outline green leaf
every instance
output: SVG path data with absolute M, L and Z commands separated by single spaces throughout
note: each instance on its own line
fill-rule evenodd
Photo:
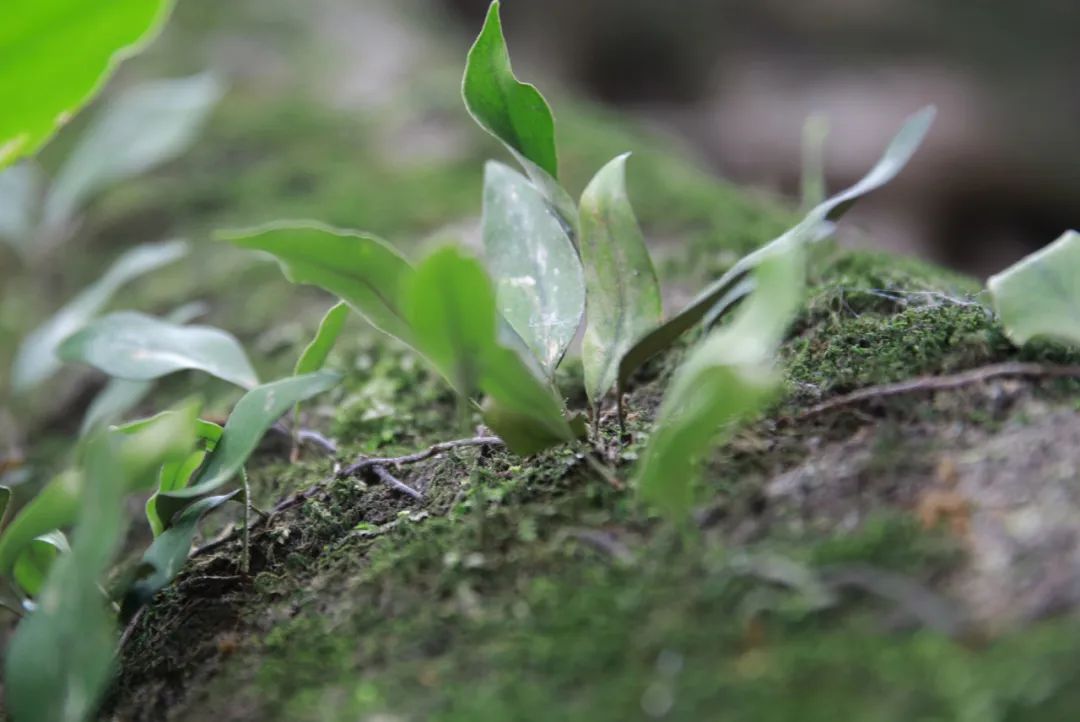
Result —
M 348 315 L 349 307 L 345 302 L 339 302 L 328 310 L 321 321 L 315 336 L 302 352 L 294 369 L 294 375 L 301 375 L 321 370 L 327 359 L 343 328 Z
M 136 380 L 154 379 L 176 371 L 189 369 L 202 371 L 245 388 L 251 388 L 258 384 L 257 376 L 240 344 L 231 334 L 212 327 L 195 325 L 185 326 L 131 311 L 121 311 L 102 317 L 68 338 L 60 345 L 59 356 L 66 361 L 79 361 L 93 366 L 114 377 Z
M 120 546 L 125 527 L 124 495 L 147 471 L 186 451 L 191 445 L 190 417 L 178 413 L 131 435 L 99 434 L 87 443 L 82 475 L 86 478 L 86 493 L 82 496 L 70 553 L 58 556 L 37 599 L 37 609 L 18 626 L 7 651 L 5 682 L 6 709 L 15 720 L 39 720 L 81 722 L 96 712 L 97 704 L 111 676 L 115 658 L 115 618 L 98 586 Z
M 597 173 L 583 193 L 580 205 L 580 243 L 587 291 L 586 324 L 582 350 L 586 391 L 591 404 L 596 405 L 615 383 L 619 361 L 634 342 L 661 322 L 662 310 L 659 282 L 626 191 L 625 174 L 626 154 L 613 159 Z
M 502 30 L 499 1 L 491 2 L 483 28 L 468 53 L 462 92 L 466 107 L 478 124 L 505 144 L 517 157 L 529 160 L 553 178 L 558 176 L 553 117 L 546 101 L 533 85 L 519 82 L 512 72 L 509 55 Z
M 405 314 L 414 329 L 420 350 L 461 394 L 468 396 L 486 393 L 485 421 L 517 454 L 528 454 L 575 437 L 564 415 L 563 405 L 546 384 L 534 374 L 518 354 L 500 343 L 494 289 L 481 263 L 452 247 L 437 250 L 419 266 L 404 295 Z
M 49 226 L 63 226 L 87 199 L 107 185 L 135 176 L 177 156 L 192 143 L 199 128 L 223 93 L 223 86 L 212 74 L 204 73 L 188 77 L 147 82 L 127 89 L 110 101 L 82 136 L 75 148 L 65 161 L 51 185 L 43 206 L 43 222 Z
M 195 502 L 179 513 L 171 526 L 159 535 L 143 555 L 141 562 L 142 574 L 133 584 L 125 596 L 123 613 L 129 615 L 152 598 L 156 592 L 170 583 L 181 570 L 189 555 L 199 521 L 209 512 L 217 508 L 237 495 L 240 489 L 228 494 L 206 497 Z
M 324 371 L 279 380 L 262 385 L 246 393 L 235 406 L 227 421 L 219 441 L 193 485 L 171 491 L 160 492 L 157 497 L 156 509 L 159 516 L 168 525 L 176 515 L 200 497 L 215 491 L 237 474 L 257 447 L 261 439 L 274 422 L 296 404 L 334 387 L 341 380 L 338 374 Z
M 693 349 L 675 373 L 658 413 L 655 430 L 636 472 L 636 485 L 642 499 L 673 517 L 683 517 L 691 507 L 700 459 L 720 435 L 730 433 L 735 423 L 755 414 L 774 397 L 780 379 L 774 368 L 774 359 L 778 345 L 802 302 L 805 270 L 804 251 L 799 245 L 789 249 L 771 253 L 758 264 L 755 272 L 756 288 L 731 324 L 715 330 Z
M 16 560 L 13 570 L 13 578 L 25 594 L 32 597 L 38 595 L 53 564 L 59 554 L 69 552 L 70 548 L 67 539 L 63 533 L 55 530 L 34 538 L 22 551 Z
M 1023 259 L 1002 272 L 991 277 L 988 282 L 993 304 L 1008 337 L 1019 346 L 1036 337 L 1043 337 L 1080 345 L 1080 233 L 1070 230 L 1061 235 L 1056 241 Z
M 13 362 L 12 381 L 15 391 L 25 391 L 39 384 L 54 374 L 62 365 L 56 354 L 59 345 L 68 337 L 81 329 L 98 314 L 120 287 L 141 276 L 184 257 L 190 248 L 184 240 L 141 245 L 123 253 L 96 282 L 82 291 L 51 318 L 28 335 L 22 343 Z
M 202 467 L 208 455 L 214 451 L 223 434 L 223 428 L 215 423 L 199 419 L 195 421 L 196 436 L 202 447 L 195 450 L 184 459 L 170 462 L 163 465 L 159 471 L 157 491 L 145 503 L 145 513 L 153 534 L 155 538 L 163 533 L 168 521 L 159 511 L 157 504 L 160 494 L 174 491 L 188 487 L 192 479 Z
M 19 555 L 36 537 L 71 524 L 77 514 L 83 482 L 82 474 L 74 470 L 68 470 L 57 476 L 20 510 L 0 535 L 0 576 L 10 573 Z
M 0 28 L 0 98 L 4 99 L 4 111 L 0 116 L 0 169 L 22 156 L 33 154 L 65 123 L 97 93 L 119 62 L 139 51 L 155 37 L 169 14 L 173 2 L 168 0 L 4 0 L 4 21 Z
M 80 428 L 80 436 L 85 437 L 95 428 L 102 427 L 114 422 L 136 407 L 149 393 L 153 387 L 153 380 L 132 380 L 113 378 L 106 385 L 94 398 L 87 409 Z M 184 324 L 205 313 L 206 305 L 197 301 L 179 307 L 165 317 L 167 321 Z
M 546 374 L 552 374 L 579 329 L 585 306 L 585 287 L 581 261 L 562 223 L 541 195 L 525 177 L 501 163 L 489 162 L 485 170 L 482 229 L 487 265 L 495 281 L 499 311 L 539 360 Z
M 26 255 L 30 240 L 37 221 L 41 191 L 44 184 L 42 176 L 37 167 L 30 163 L 23 163 L 0 170 L 0 241 L 7 242 L 19 255 Z
M 874 168 L 856 184 L 828 199 L 811 210 L 798 224 L 778 238 L 744 257 L 719 279 L 710 285 L 677 314 L 636 341 L 620 360 L 617 381 L 619 390 L 625 389 L 631 375 L 648 359 L 669 347 L 683 333 L 705 318 L 713 322 L 741 296 L 733 297 L 732 292 L 739 288 L 747 274 L 762 260 L 774 252 L 809 244 L 827 236 L 831 230 L 830 224 L 840 218 L 859 198 L 891 181 L 908 162 L 923 140 L 937 111 L 931 105 L 910 116 L 903 124 Z M 718 306 L 725 300 L 728 306 Z
M 268 252 L 277 259 L 286 277 L 292 282 L 316 285 L 340 297 L 376 328 L 412 345 L 412 333 L 400 314 L 400 289 L 413 272 L 407 260 L 385 242 L 373 236 L 328 227 L 317 223 L 288 221 L 270 224 L 251 229 L 218 232 L 217 237 L 241 247 Z

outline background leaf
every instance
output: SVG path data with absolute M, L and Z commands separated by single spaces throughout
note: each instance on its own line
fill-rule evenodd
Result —
M 160 518 L 167 523 L 198 498 L 216 490 L 238 473 L 272 424 L 296 404 L 332 388 L 341 380 L 338 374 L 324 371 L 316 373 L 286 378 L 259 386 L 246 393 L 235 406 L 227 421 L 217 445 L 194 484 L 185 488 L 158 494 L 156 507 Z
M 1035 337 L 1046 337 L 1080 345 L 1080 234 L 1070 229 L 1051 244 L 1024 258 L 1004 271 L 991 277 L 987 283 L 995 309 L 1010 340 L 1020 345 Z
M 516 352 L 500 344 L 494 290 L 481 263 L 452 247 L 438 250 L 421 263 L 406 290 L 404 298 L 406 316 L 414 328 L 420 349 L 457 390 L 464 395 L 486 394 L 485 421 L 517 454 L 527 454 L 573 438 L 574 434 L 566 420 L 562 403 L 545 383 L 535 375 Z
M 137 380 L 153 379 L 184 369 L 200 370 L 245 388 L 253 388 L 259 381 L 243 349 L 235 337 L 222 330 L 206 326 L 184 326 L 136 312 L 123 311 L 107 315 L 66 339 L 60 346 L 59 355 L 63 360 L 87 363 L 114 377 Z
M 122 254 L 100 278 L 81 292 L 48 320 L 28 335 L 23 341 L 13 362 L 12 383 L 15 391 L 25 391 L 39 384 L 54 374 L 61 366 L 61 361 L 57 356 L 57 349 L 65 339 L 82 328 L 99 313 L 119 288 L 138 277 L 180 259 L 187 254 L 189 247 L 185 241 L 174 240 L 166 242 L 140 245 Z
M 925 108 L 906 119 L 878 162 L 860 181 L 815 207 L 795 226 L 773 241 L 742 258 L 718 280 L 711 284 L 677 314 L 636 341 L 620 361 L 617 382 L 620 389 L 625 388 L 631 375 L 648 359 L 669 347 L 679 336 L 705 317 L 714 322 L 720 314 L 711 313 L 721 301 L 726 299 L 729 308 L 738 298 L 731 296 L 750 271 L 765 258 L 776 252 L 808 244 L 825 237 L 831 230 L 831 223 L 839 219 L 859 198 L 892 180 L 906 164 L 922 142 L 936 114 L 935 107 Z
M 82 476 L 77 470 L 67 470 L 53 479 L 18 512 L 0 536 L 0 576 L 10 573 L 19 555 L 36 537 L 71 524 L 77 514 L 83 482 Z
M 582 350 L 586 393 L 594 406 L 610 390 L 616 379 L 619 361 L 633 342 L 659 323 L 663 314 L 659 284 L 654 268 L 626 191 L 625 172 L 627 154 L 615 158 L 598 172 L 584 191 L 580 205 L 580 244 L 586 284 L 586 325 Z
M 222 231 L 217 237 L 241 247 L 268 252 L 277 259 L 286 277 L 292 282 L 316 285 L 342 298 L 373 326 L 413 346 L 411 331 L 402 317 L 399 298 L 401 288 L 413 271 L 408 261 L 387 243 L 373 236 L 328 227 L 317 223 L 286 221 L 244 230 Z
M 53 564 L 59 554 L 69 552 L 70 548 L 66 537 L 62 532 L 55 530 L 37 537 L 24 547 L 16 560 L 13 570 L 13 577 L 24 593 L 30 596 L 38 595 Z
M 27 162 L 12 166 L 0 171 L 0 241 L 6 242 L 21 255 L 25 255 L 29 249 L 30 240 L 37 222 L 41 192 L 44 180 L 39 169 L 31 163 Z
M 498 309 L 540 361 L 542 367 L 549 376 L 554 371 L 577 332 L 585 309 L 585 286 L 581 261 L 562 223 L 541 195 L 525 177 L 501 163 L 489 162 L 485 170 L 482 231 L 487 265 L 495 281 Z
M 320 323 L 315 336 L 302 352 L 294 369 L 294 375 L 301 375 L 321 370 L 344 326 L 349 310 L 348 304 L 343 301 L 336 304 L 327 311 Z
M 0 169 L 20 157 L 34 153 L 76 112 L 95 95 L 119 62 L 150 42 L 164 24 L 173 3 L 167 0 L 4 0 L 4 21 L 0 28 L 0 98 L 4 98 L 4 111 L 0 116 Z
M 756 413 L 774 396 L 779 379 L 773 365 L 776 349 L 802 301 L 805 270 L 803 247 L 794 246 L 787 250 L 771 253 L 759 263 L 755 272 L 756 288 L 731 324 L 714 331 L 693 349 L 677 370 L 666 393 L 657 417 L 655 428 L 636 473 L 636 485 L 642 499 L 672 516 L 685 516 L 692 503 L 698 463 L 720 433 L 730 431 L 732 424 Z
M 188 77 L 147 82 L 127 89 L 111 100 L 81 137 L 53 180 L 43 206 L 43 222 L 50 226 L 64 225 L 90 196 L 107 185 L 137 175 L 179 155 L 192 143 L 200 126 L 223 94 L 223 86 L 212 74 L 204 73 Z

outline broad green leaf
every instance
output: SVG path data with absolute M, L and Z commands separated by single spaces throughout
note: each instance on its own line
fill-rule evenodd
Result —
M 51 481 L 16 514 L 0 536 L 0 576 L 10 573 L 19 555 L 36 537 L 71 524 L 75 518 L 79 507 L 79 500 L 84 480 L 82 474 L 74 470 L 69 470 L 60 474 Z
M 315 336 L 302 352 L 292 373 L 297 376 L 321 370 L 343 328 L 349 312 L 349 306 L 344 301 L 336 304 L 327 311 L 320 323 Z
M 695 347 L 676 371 L 658 413 L 655 429 L 636 472 L 636 485 L 642 499 L 673 517 L 682 517 L 692 505 L 698 463 L 720 434 L 730 433 L 733 424 L 758 412 L 774 395 L 780 379 L 773 366 L 776 350 L 803 299 L 805 265 L 803 248 L 794 246 L 787 250 L 771 253 L 759 263 L 755 271 L 756 288 L 731 323 L 714 331 Z
M 231 334 L 212 327 L 195 325 L 185 326 L 131 311 L 121 311 L 102 317 L 68 338 L 60 345 L 59 356 L 64 360 L 89 364 L 114 377 L 135 380 L 150 380 L 181 370 L 189 369 L 202 371 L 245 388 L 251 388 L 258 384 L 257 376 L 240 344 Z
M 25 255 L 32 235 L 37 222 L 43 178 L 37 167 L 28 162 L 8 167 L 0 172 L 0 242 L 6 242 L 21 255 Z
M 501 25 L 499 1 L 491 2 L 483 28 L 468 53 L 463 83 L 463 99 L 468 110 L 478 124 L 505 144 L 515 155 L 529 160 L 553 178 L 558 176 L 553 117 L 546 101 L 533 85 L 519 82 L 513 73 Z
M 109 101 L 84 134 L 53 180 L 43 205 L 43 222 L 50 226 L 64 225 L 89 197 L 106 186 L 137 175 L 177 156 L 192 143 L 199 128 L 223 93 L 223 86 L 212 74 L 204 73 L 188 77 L 147 82 L 127 89 Z
M 795 226 L 778 238 L 744 257 L 720 278 L 705 289 L 680 312 L 636 341 L 620 360 L 617 382 L 619 389 L 625 389 L 631 375 L 648 359 L 669 347 L 679 336 L 705 318 L 715 322 L 719 313 L 710 314 L 722 299 L 732 300 L 731 293 L 757 264 L 773 253 L 798 246 L 805 246 L 828 235 L 831 223 L 839 219 L 859 198 L 892 180 L 907 163 L 922 142 L 937 112 L 931 105 L 910 116 L 901 127 L 874 168 L 857 183 L 815 207 Z
M 481 263 L 448 246 L 435 252 L 421 264 L 405 290 L 403 301 L 406 317 L 414 329 L 420 350 L 459 392 L 467 396 L 486 393 L 485 420 L 515 453 L 528 454 L 573 438 L 574 433 L 564 416 L 563 405 L 548 386 L 532 372 L 518 354 L 500 343 L 494 289 Z
M 125 527 L 124 494 L 141 477 L 159 464 L 186 452 L 192 442 L 189 417 L 178 413 L 131 435 L 99 434 L 87 443 L 83 473 L 86 480 L 86 493 L 82 495 L 70 553 L 58 556 L 39 595 L 36 610 L 18 626 L 8 649 L 5 679 L 6 708 L 16 721 L 40 720 L 80 722 L 92 716 L 111 676 L 115 658 L 115 616 L 101 593 L 99 585 L 120 546 Z
M 1044 337 L 1080 345 L 1080 233 L 1071 229 L 1046 247 L 1026 257 L 1004 271 L 991 277 L 987 285 L 990 291 L 994 307 L 1010 340 L 1020 345 L 1035 337 Z
M 25 594 L 32 597 L 38 595 L 55 560 L 59 554 L 69 552 L 70 548 L 66 536 L 61 532 L 55 530 L 34 538 L 22 551 L 16 560 L 13 570 L 13 576 L 17 584 Z
M 482 231 L 487 265 L 495 281 L 499 311 L 538 358 L 546 374 L 552 374 L 579 329 L 585 306 L 585 287 L 581 261 L 562 223 L 541 195 L 525 177 L 501 163 L 489 162 L 485 170 Z
M 241 247 L 268 252 L 277 259 L 287 279 L 292 282 L 316 285 L 340 297 L 376 328 L 413 346 L 412 335 L 401 314 L 399 297 L 402 286 L 413 272 L 407 260 L 385 242 L 373 236 L 331 228 L 317 223 L 289 221 L 271 224 L 251 229 L 219 232 L 218 237 Z
M 172 2 L 167 0 L 5 0 L 0 28 L 0 96 L 3 100 L 4 112 L 0 114 L 0 169 L 22 156 L 33 154 L 65 123 L 96 94 L 118 64 L 140 50 L 156 36 L 171 10 Z
M 200 497 L 215 491 L 234 477 L 242 468 L 268 429 L 284 414 L 296 404 L 334 387 L 340 380 L 339 374 L 324 371 L 283 379 L 262 385 L 249 391 L 237 403 L 229 417 L 217 444 L 200 473 L 196 476 L 194 485 L 157 494 L 156 512 L 167 526 L 176 515 Z
M 580 245 L 587 291 L 586 322 L 582 351 L 586 391 L 591 404 L 596 405 L 615 383 L 619 361 L 634 342 L 661 322 L 662 308 L 659 282 L 626 191 L 625 174 L 626 154 L 613 159 L 597 173 L 583 193 L 580 205 Z
M 68 337 L 82 328 L 98 314 L 120 287 L 139 277 L 179 259 L 187 254 L 189 247 L 185 241 L 168 242 L 140 245 L 126 252 L 94 283 L 81 292 L 47 321 L 28 335 L 21 345 L 13 362 L 12 381 L 15 391 L 25 391 L 39 384 L 54 374 L 62 365 L 56 354 L 59 345 Z
M 143 555 L 141 562 L 143 574 L 133 584 L 125 596 L 123 612 L 128 615 L 149 601 L 157 591 L 169 584 L 181 570 L 189 555 L 199 521 L 209 512 L 238 495 L 239 489 L 228 494 L 206 497 L 195 502 L 178 514 L 172 525 L 161 533 Z
M 196 474 L 202 467 L 208 454 L 212 453 L 221 439 L 223 428 L 215 423 L 199 419 L 195 421 L 197 439 L 201 447 L 190 453 L 185 459 L 168 462 L 159 470 L 157 491 L 146 501 L 145 513 L 152 532 L 155 538 L 164 532 L 168 519 L 163 518 L 157 507 L 157 501 L 160 494 L 179 490 L 187 487 Z

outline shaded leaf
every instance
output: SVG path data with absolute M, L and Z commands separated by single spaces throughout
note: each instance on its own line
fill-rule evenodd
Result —
M 532 372 L 518 354 L 500 343 L 494 290 L 480 262 L 464 255 L 457 249 L 451 247 L 437 250 L 419 266 L 404 295 L 405 313 L 415 331 L 419 348 L 457 390 L 467 396 L 486 394 L 485 421 L 515 453 L 527 454 L 573 438 L 574 434 L 564 416 L 563 405 L 546 384 Z
M 48 320 L 28 335 L 23 341 L 13 362 L 12 381 L 15 391 L 25 391 L 53 375 L 62 365 L 56 353 L 62 341 L 82 328 L 98 314 L 120 287 L 143 275 L 182 258 L 190 249 L 185 241 L 170 241 L 138 246 L 122 254 L 97 281 L 82 291 Z
M 39 595 L 36 610 L 21 622 L 11 641 L 6 659 L 5 692 L 7 710 L 15 720 L 82 721 L 92 716 L 112 673 L 115 656 L 115 618 L 98 586 L 121 544 L 125 527 L 123 496 L 136 480 L 160 464 L 187 451 L 191 444 L 190 419 L 185 413 L 167 417 L 133 435 L 99 434 L 87 443 L 83 467 L 87 491 L 82 497 L 69 553 L 58 556 Z
M 201 447 L 191 452 L 185 459 L 172 461 L 163 465 L 159 471 L 157 491 L 146 501 L 145 511 L 152 533 L 156 537 L 163 533 L 168 521 L 158 510 L 157 502 L 160 494 L 179 490 L 187 487 L 192 479 L 201 468 L 208 454 L 212 453 L 221 439 L 223 428 L 215 423 L 199 419 L 195 423 L 197 441 Z
M 0 116 L 0 169 L 22 156 L 34 154 L 61 126 L 96 94 L 119 62 L 137 52 L 154 38 L 164 23 L 172 6 L 171 0 L 114 0 L 108 3 L 97 0 L 4 0 L 4 22 L 0 28 L 0 98 L 4 99 L 4 111 Z
M 43 222 L 51 226 L 64 224 L 90 196 L 105 186 L 139 174 L 178 155 L 192 143 L 199 128 L 223 93 L 223 86 L 212 74 L 204 73 L 188 77 L 146 82 L 129 88 L 110 100 L 83 134 L 53 180 L 43 206 Z
M 499 311 L 540 361 L 542 367 L 549 376 L 554 371 L 577 332 L 585 307 L 585 287 L 581 261 L 562 223 L 541 195 L 525 177 L 501 163 L 489 162 L 485 169 L 482 230 L 487 265 L 495 281 Z
M 808 244 L 825 237 L 832 228 L 829 224 L 837 220 L 862 196 L 880 187 L 894 178 L 910 159 L 924 138 L 936 113 L 932 105 L 912 115 L 906 120 L 873 169 L 857 183 L 815 207 L 795 226 L 780 237 L 742 258 L 718 280 L 711 284 L 677 314 L 635 342 L 620 361 L 617 382 L 619 389 L 625 388 L 630 377 L 646 360 L 669 347 L 684 332 L 706 317 L 712 322 L 720 316 L 716 313 L 709 315 L 722 299 L 731 299 L 731 292 L 758 263 L 773 252 Z
M 4 529 L 7 519 L 7 515 L 12 494 L 10 487 L 0 485 L 0 530 Z
M 80 436 L 86 436 L 92 429 L 113 423 L 137 406 L 153 388 L 153 381 L 145 380 L 133 380 L 112 378 L 94 398 L 87 409 L 80 427 Z M 165 317 L 170 322 L 184 324 L 205 313 L 207 306 L 200 302 L 192 302 L 179 307 Z
M 616 157 L 596 174 L 582 195 L 580 206 L 580 244 L 587 291 L 586 324 L 582 350 L 586 393 L 594 406 L 610 390 L 616 379 L 619 361 L 634 342 L 661 321 L 662 309 L 659 282 L 626 191 L 625 170 L 627 155 Z
M 277 259 L 287 279 L 292 282 L 316 285 L 340 297 L 376 328 L 412 345 L 412 333 L 400 314 L 400 289 L 413 272 L 407 260 L 387 243 L 373 236 L 328 227 L 317 223 L 287 221 L 249 229 L 218 232 L 217 237 L 241 247 L 268 252 Z
M 237 474 L 257 447 L 261 439 L 273 423 L 296 404 L 334 387 L 340 380 L 339 374 L 324 371 L 283 379 L 265 384 L 249 391 L 237 403 L 227 421 L 216 447 L 192 486 L 158 493 L 156 507 L 159 516 L 167 525 L 177 514 L 200 497 L 215 491 Z
M 0 172 L 0 241 L 6 242 L 20 254 L 25 254 L 36 224 L 43 181 L 42 175 L 36 166 L 30 163 L 23 163 L 6 168 Z
M 131 311 L 123 311 L 110 314 L 95 321 L 65 340 L 59 348 L 59 356 L 65 361 L 79 361 L 93 366 L 114 377 L 136 380 L 154 379 L 176 371 L 189 369 L 202 371 L 245 388 L 253 388 L 259 381 L 241 345 L 231 334 L 216 328 L 195 325 L 185 326 Z
M 329 309 L 322 319 L 315 336 L 302 352 L 294 369 L 294 375 L 301 375 L 321 370 L 343 328 L 348 315 L 349 307 L 345 302 L 339 302 Z
M 1021 260 L 1004 271 L 991 277 L 987 283 L 995 309 L 1010 340 L 1019 345 L 1035 337 L 1044 337 L 1080 345 L 1080 233 L 1070 230 L 1061 235 L 1056 241 Z
M 58 555 L 70 551 L 67 539 L 63 533 L 55 530 L 34 538 L 21 552 L 17 558 L 13 570 L 14 580 L 25 594 L 32 597 L 38 595 L 53 564 Z
M 141 562 L 142 574 L 133 584 L 125 596 L 123 614 L 128 616 L 141 606 L 150 601 L 155 593 L 170 583 L 181 570 L 189 556 L 199 521 L 209 512 L 217 508 L 237 495 L 240 489 L 228 494 L 206 497 L 193 503 L 178 514 L 171 526 L 159 535 L 143 555 Z
M 733 424 L 757 413 L 775 394 L 780 379 L 774 368 L 774 359 L 778 345 L 802 303 L 805 269 L 803 248 L 794 245 L 791 249 L 771 253 L 759 263 L 755 271 L 756 288 L 731 323 L 712 332 L 692 350 L 676 371 L 658 413 L 655 429 L 636 472 L 636 484 L 642 500 L 677 518 L 685 515 L 692 504 L 698 463 L 720 434 L 730 433 Z

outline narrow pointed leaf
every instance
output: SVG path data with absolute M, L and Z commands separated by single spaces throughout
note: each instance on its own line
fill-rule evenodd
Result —
M 483 237 L 487 265 L 495 281 L 499 311 L 531 349 L 548 376 L 554 371 L 577 332 L 585 308 L 585 287 L 581 261 L 562 223 L 544 199 L 527 179 L 503 164 L 490 162 L 486 165 L 483 202 Z
M 170 583 L 182 569 L 190 554 L 199 521 L 208 513 L 235 497 L 240 491 L 236 490 L 228 494 L 205 497 L 193 503 L 178 514 L 172 525 L 159 535 L 143 555 L 142 560 L 143 575 L 134 582 L 125 596 L 123 613 L 128 616 L 139 607 L 150 601 L 156 592 Z
M 60 346 L 59 355 L 64 360 L 89 364 L 114 377 L 135 380 L 149 380 L 182 370 L 199 370 L 245 388 L 251 388 L 258 384 L 258 378 L 239 342 L 229 333 L 212 327 L 195 325 L 185 326 L 135 312 L 125 311 L 110 314 L 90 324 L 64 341 Z
M 932 105 L 912 115 L 906 120 L 873 169 L 857 183 L 815 207 L 795 226 L 773 241 L 742 258 L 719 279 L 705 289 L 681 311 L 636 341 L 620 361 L 617 382 L 620 389 L 625 388 L 631 375 L 648 359 L 667 348 L 683 333 L 708 316 L 721 300 L 730 297 L 730 293 L 761 260 L 775 251 L 809 244 L 826 236 L 831 227 L 860 197 L 882 186 L 894 178 L 910 159 L 919 146 L 928 131 L 936 112 Z M 709 321 L 715 321 L 718 316 L 713 314 Z
M 21 552 L 16 560 L 13 570 L 13 578 L 24 593 L 32 597 L 38 595 L 53 564 L 59 554 L 69 552 L 70 548 L 66 537 L 60 532 L 55 530 L 34 538 Z
M 199 419 L 195 423 L 197 441 L 201 448 L 197 448 L 184 459 L 170 462 L 163 465 L 159 471 L 157 491 L 145 503 L 145 512 L 152 532 L 155 538 L 164 532 L 168 519 L 162 515 L 157 506 L 159 496 L 163 493 L 171 492 L 188 487 L 191 481 L 202 467 L 208 455 L 213 452 L 220 440 L 224 429 L 215 423 Z
M 25 391 L 39 384 L 54 374 L 62 365 L 56 354 L 58 347 L 65 339 L 85 326 L 96 316 L 121 287 L 141 276 L 178 260 L 187 254 L 189 246 L 185 241 L 176 241 L 140 245 L 126 252 L 93 284 L 85 289 L 43 324 L 28 335 L 21 345 L 13 362 L 12 383 L 15 391 Z
M 563 405 L 543 380 L 535 375 L 517 353 L 500 343 L 494 290 L 481 264 L 453 248 L 444 248 L 432 254 L 420 265 L 405 294 L 406 315 L 415 330 L 419 348 L 458 391 L 467 396 L 486 394 L 485 421 L 516 453 L 527 454 L 573 438 L 574 434 L 565 418 Z
M 288 221 L 250 229 L 219 232 L 218 237 L 240 247 L 268 252 L 277 259 L 285 275 L 291 282 L 316 285 L 338 296 L 375 327 L 413 346 L 411 331 L 402 318 L 399 299 L 402 286 L 411 275 L 413 269 L 405 258 L 384 241 L 373 236 L 335 229 L 317 223 Z
M 241 398 L 230 415 L 215 449 L 191 486 L 158 494 L 156 507 L 159 517 L 167 524 L 181 511 L 200 497 L 215 491 L 234 477 L 240 470 L 257 447 L 264 434 L 276 421 L 296 404 L 330 389 L 341 380 L 338 374 L 323 371 L 316 373 L 282 379 L 254 388 Z
M 755 272 L 756 288 L 731 324 L 715 330 L 693 349 L 675 373 L 661 406 L 654 431 L 636 473 L 636 483 L 641 499 L 675 518 L 685 516 L 692 503 L 698 464 L 719 435 L 730 432 L 733 424 L 758 412 L 775 394 L 780 378 L 774 367 L 774 356 L 786 330 L 802 302 L 805 267 L 804 255 L 800 247 L 770 255 L 758 265 Z
M 223 93 L 223 86 L 212 74 L 204 73 L 188 77 L 151 81 L 129 88 L 110 100 L 83 134 L 54 179 L 44 203 L 44 224 L 61 224 L 74 215 L 88 198 L 107 185 L 135 176 L 177 156 L 192 143 L 200 126 Z
M 1004 271 L 991 277 L 988 284 L 994 307 L 1010 340 L 1019 345 L 1035 337 L 1050 338 L 1076 345 L 1080 343 L 1080 247 L 1080 232 L 1068 231 L 1051 244 L 1028 256 Z
M 349 306 L 344 302 L 339 302 L 329 309 L 321 321 L 315 336 L 301 354 L 294 369 L 294 375 L 301 375 L 321 370 L 343 328 L 349 312 Z
M 137 52 L 157 35 L 172 7 L 170 0 L 4 0 L 4 21 L 0 28 L 0 98 L 4 98 L 4 112 L 0 114 L 0 168 L 21 157 L 34 153 L 85 104 L 94 96 L 121 61 Z
M 483 27 L 468 54 L 463 83 L 463 99 L 468 110 L 478 124 L 504 143 L 518 156 L 529 160 L 553 178 L 558 176 L 553 117 L 546 101 L 533 85 L 518 81 L 513 73 L 501 23 L 499 1 L 491 2 Z
M 599 171 L 584 191 L 580 206 L 580 244 L 586 284 L 586 325 L 582 349 L 586 393 L 594 406 L 609 391 L 616 380 L 619 361 L 634 342 L 661 322 L 662 310 L 659 282 L 627 194 L 625 180 L 626 155 L 621 155 Z

